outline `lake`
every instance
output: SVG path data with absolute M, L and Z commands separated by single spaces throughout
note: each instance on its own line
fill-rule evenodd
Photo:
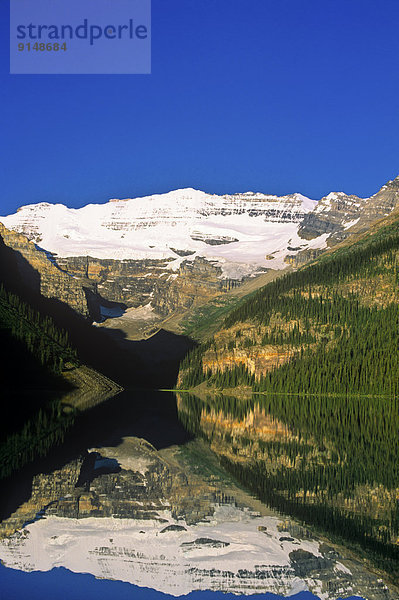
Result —
M 397 573 L 398 487 L 395 437 L 397 422 L 391 408 L 369 398 L 366 403 L 326 399 L 313 400 L 311 412 L 304 399 L 288 397 L 233 397 L 145 391 L 126 391 L 78 416 L 65 435 L 64 442 L 5 481 L 1 507 L 0 544 L 0 598 L 89 598 L 155 598 L 183 596 L 212 599 L 254 595 L 264 598 L 295 596 L 302 599 L 320 596 L 327 599 L 361 597 L 368 600 L 397 599 L 399 595 L 393 584 Z

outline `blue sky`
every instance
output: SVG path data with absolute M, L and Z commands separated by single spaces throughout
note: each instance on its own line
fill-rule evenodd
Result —
M 297 191 L 316 199 L 334 189 L 365 196 L 374 193 L 383 183 L 399 174 L 399 2 L 390 0 L 152 0 L 152 75 L 78 75 L 43 76 L 9 75 L 8 1 L 0 0 L 0 152 L 1 201 L 0 214 L 12 213 L 19 205 L 41 201 L 60 202 L 76 207 L 92 202 L 103 202 L 112 197 L 129 197 L 167 191 L 174 188 L 193 187 L 214 193 L 252 190 L 281 194 Z
M 48 572 L 37 572 L 27 573 L 20 571 L 6 568 L 0 564 L 0 600 L 26 600 L 28 588 L 30 600 L 78 600 L 128 600 L 174 600 L 173 596 L 146 588 L 142 588 L 118 581 L 111 581 L 95 579 L 92 575 L 73 573 L 63 568 L 55 568 Z M 235 600 L 242 598 L 253 600 L 286 600 L 282 597 L 269 593 L 250 596 L 240 596 L 219 592 L 201 591 L 179 597 L 183 600 Z M 302 592 L 289 597 L 292 600 L 318 600 L 310 592 Z M 346 600 L 355 600 L 359 597 L 351 597 Z

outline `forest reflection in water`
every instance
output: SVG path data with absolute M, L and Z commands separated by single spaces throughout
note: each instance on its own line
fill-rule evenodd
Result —
M 250 397 L 237 397 L 206 393 L 199 396 L 180 392 L 177 403 L 180 418 L 185 427 L 195 435 L 205 438 L 225 468 L 269 506 L 312 525 L 345 543 L 369 558 L 397 581 L 399 574 L 399 429 L 398 400 L 393 398 L 371 397 L 342 397 L 279 395 L 254 395 Z

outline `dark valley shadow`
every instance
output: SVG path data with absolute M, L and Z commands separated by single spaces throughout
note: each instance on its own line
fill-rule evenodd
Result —
M 138 341 L 127 340 L 124 331 L 114 330 L 111 335 L 105 329 L 92 326 L 90 321 L 79 314 L 64 302 L 54 298 L 44 297 L 40 292 L 40 275 L 19 252 L 9 248 L 0 237 L 0 280 L 8 290 L 18 294 L 21 298 L 45 316 L 51 316 L 57 327 L 68 331 L 71 344 L 77 349 L 80 360 L 114 380 L 124 387 L 171 388 L 176 384 L 179 362 L 187 352 L 195 343 L 188 338 L 164 331 L 159 332 L 148 340 Z M 94 313 L 99 301 L 109 307 L 113 304 L 95 296 L 91 290 L 85 290 L 89 306 Z

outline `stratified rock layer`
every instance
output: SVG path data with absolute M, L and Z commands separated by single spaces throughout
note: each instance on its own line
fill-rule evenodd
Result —
M 20 278 L 26 286 L 48 298 L 55 298 L 65 303 L 84 316 L 88 317 L 92 314 L 98 314 L 96 298 L 92 283 L 86 278 L 81 277 L 77 278 L 64 271 L 52 260 L 48 253 L 38 247 L 32 242 L 28 241 L 26 237 L 13 231 L 9 230 L 0 222 L 0 235 L 5 245 L 14 250 L 14 258 L 19 272 Z
M 332 246 L 345 239 L 352 234 L 366 232 L 372 223 L 389 215 L 399 204 L 399 176 L 383 186 L 378 192 L 369 198 L 361 198 L 341 192 L 333 192 L 321 199 L 314 210 L 306 214 L 299 229 L 299 236 L 307 240 L 311 240 L 323 234 L 329 234 L 327 245 Z

